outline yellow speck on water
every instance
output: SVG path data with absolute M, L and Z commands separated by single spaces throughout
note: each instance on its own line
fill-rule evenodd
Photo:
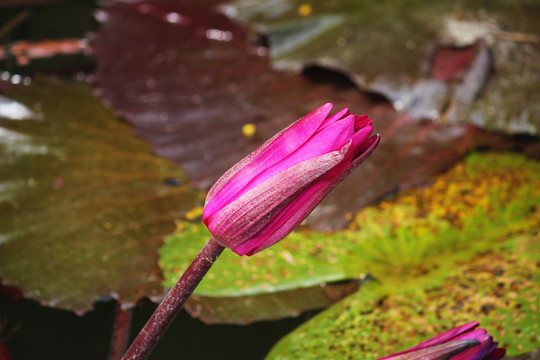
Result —
M 243 135 L 247 137 L 251 137 L 255 134 L 256 130 L 256 125 L 251 123 L 248 123 L 243 125 L 242 130 Z
M 280 254 L 283 259 L 288 263 L 290 264 L 294 264 L 296 263 L 294 258 L 292 254 L 290 252 L 286 251 L 282 251 Z
M 204 208 L 202 207 L 195 207 L 195 208 L 191 210 L 186 213 L 185 218 L 188 220 L 194 220 L 202 216 Z
M 178 232 L 179 232 L 183 231 L 185 227 L 183 222 L 181 221 L 175 221 L 176 227 L 175 231 Z
M 309 4 L 302 4 L 298 9 L 298 14 L 302 16 L 307 16 L 311 14 L 313 10 L 312 6 Z

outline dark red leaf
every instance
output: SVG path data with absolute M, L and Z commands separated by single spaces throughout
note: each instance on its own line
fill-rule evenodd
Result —
M 311 81 L 300 75 L 273 70 L 266 55 L 266 48 L 252 44 L 244 28 L 230 21 L 211 6 L 187 1 L 163 1 L 135 3 L 115 3 L 106 7 L 101 15 L 102 27 L 94 36 L 93 53 L 97 61 L 95 80 L 100 96 L 133 125 L 135 133 L 149 140 L 158 154 L 176 161 L 181 164 L 198 188 L 208 188 L 228 168 L 277 131 L 321 104 L 330 101 L 336 104 L 336 109 L 346 107 L 357 113 L 366 113 L 375 120 L 376 131 L 382 132 L 382 143 L 373 155 L 326 199 L 308 220 L 318 228 L 336 228 L 346 223 L 346 214 L 360 208 L 400 185 L 417 185 L 429 181 L 432 176 L 446 169 L 476 145 L 473 128 L 466 125 L 446 126 L 429 122 L 419 122 L 398 114 L 387 104 L 379 105 L 355 88 Z M 242 126 L 252 122 L 258 129 L 252 138 L 242 135 Z

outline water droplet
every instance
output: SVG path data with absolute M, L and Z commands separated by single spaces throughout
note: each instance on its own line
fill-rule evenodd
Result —
M 14 74 L 11 78 L 11 83 L 16 85 L 20 84 L 22 80 L 22 76 L 17 74 Z
M 233 34 L 229 31 L 224 31 L 216 29 L 207 29 L 205 33 L 206 37 L 209 39 L 220 41 L 231 41 L 233 37 Z
M 94 16 L 97 21 L 101 23 L 105 22 L 106 21 L 108 17 L 106 12 L 101 10 L 99 10 L 95 12 Z
M 34 113 L 28 108 L 24 105 L 20 103 L 4 97 L 0 97 L 0 116 L 8 119 L 15 120 L 23 120 L 31 118 L 34 116 Z
M 264 47 L 261 46 L 256 49 L 256 54 L 259 56 L 267 56 L 268 52 L 268 49 L 265 47 Z
M 182 17 L 179 13 L 173 12 L 166 14 L 166 20 L 170 23 L 172 23 L 177 24 L 182 22 Z
M 79 72 L 75 75 L 75 79 L 78 81 L 85 81 L 86 79 L 86 74 L 83 72 Z

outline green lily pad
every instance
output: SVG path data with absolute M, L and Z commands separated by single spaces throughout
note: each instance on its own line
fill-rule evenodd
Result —
M 339 238 L 328 238 L 323 234 L 314 232 L 296 231 L 285 240 L 270 248 L 251 257 L 239 256 L 228 250 L 223 253 L 197 288 L 186 306 L 190 313 L 210 323 L 247 323 L 258 320 L 265 320 L 293 316 L 307 310 L 326 307 L 358 289 L 358 281 L 349 281 L 339 284 L 331 284 L 336 281 L 350 280 L 345 272 L 344 263 L 352 245 L 343 243 L 338 249 L 335 245 L 341 243 Z M 210 236 L 205 226 L 200 223 L 182 222 L 176 234 L 168 237 L 160 251 L 160 265 L 163 270 L 166 287 L 172 287 Z
M 275 67 L 299 72 L 314 65 L 332 69 L 346 74 L 361 88 L 381 93 L 391 100 L 396 109 L 405 111 L 416 118 L 472 123 L 491 130 L 540 135 L 540 116 L 538 84 L 540 80 L 540 70 L 536 65 L 540 60 L 540 27 L 536 20 L 540 14 L 540 3 L 525 0 L 508 2 L 501 0 L 484 3 L 476 1 L 444 2 L 429 2 L 421 0 L 401 0 L 372 2 L 344 1 L 337 2 L 292 0 L 280 1 L 279 6 L 272 3 L 271 10 L 266 3 L 250 0 L 238 0 L 223 7 L 225 14 L 252 25 L 255 30 L 269 38 L 271 56 Z
M 407 348 L 449 328 L 468 321 L 478 320 L 513 355 L 533 350 L 538 347 L 539 316 L 538 307 L 540 273 L 537 262 L 540 255 L 540 207 L 540 164 L 516 154 L 473 154 L 427 189 L 402 191 L 397 199 L 360 212 L 355 220 L 362 246 L 358 248 L 356 263 L 348 268 L 366 271 L 376 280 L 363 286 L 358 293 L 333 306 L 300 327 L 277 344 L 269 355 L 268 359 L 349 358 L 375 359 Z
M 296 289 L 242 296 L 216 296 L 192 295 L 185 307 L 191 315 L 200 319 L 206 323 L 223 324 L 227 323 L 238 324 L 246 324 L 257 321 L 279 319 L 293 316 L 297 316 L 306 311 L 325 308 L 357 291 L 359 287 L 359 281 L 352 280 L 333 283 L 323 283 L 319 285 L 308 287 L 300 286 Z
M 540 253 L 539 238 L 517 236 L 510 239 L 504 246 L 467 261 L 456 263 L 451 271 L 439 275 L 445 280 L 433 279 L 417 287 L 412 280 L 407 286 L 391 292 L 385 285 L 370 284 L 363 287 L 360 292 L 348 298 L 301 326 L 275 346 L 267 359 L 349 358 L 375 359 L 410 347 L 436 334 L 469 321 L 478 320 L 511 355 L 533 350 L 538 347 L 537 336 L 539 329 L 538 299 L 540 295 L 537 288 L 540 277 L 535 263 Z M 529 252 L 524 257 L 521 251 Z
M 162 243 L 163 237 L 174 230 L 174 220 L 180 217 L 199 200 L 199 195 L 191 190 L 184 174 L 173 162 L 154 156 L 146 142 L 133 136 L 128 125 L 120 121 L 92 95 L 88 84 L 41 78 L 29 86 L 11 87 L 0 101 L 0 274 L 6 284 L 20 287 L 26 297 L 33 298 L 49 305 L 81 312 L 88 310 L 96 298 L 114 296 L 124 305 L 132 304 L 142 297 L 158 297 L 163 295 L 156 251 Z

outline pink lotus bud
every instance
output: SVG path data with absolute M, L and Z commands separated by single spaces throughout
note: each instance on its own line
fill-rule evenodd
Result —
M 302 118 L 277 134 L 226 172 L 209 191 L 204 208 L 203 221 L 216 241 L 240 255 L 252 255 L 280 241 L 299 225 L 325 196 L 375 149 L 380 139 L 379 135 L 371 137 L 373 121 L 366 116 L 351 115 L 347 109 L 328 117 L 332 104 L 328 103 Z
M 477 322 L 471 322 L 466 324 L 452 329 L 436 336 L 414 347 L 396 354 L 381 358 L 378 360 L 405 360 L 403 359 L 413 360 L 497 360 L 502 358 L 505 354 L 505 348 L 497 348 L 498 343 L 487 333 L 485 329 L 474 329 L 480 324 Z

